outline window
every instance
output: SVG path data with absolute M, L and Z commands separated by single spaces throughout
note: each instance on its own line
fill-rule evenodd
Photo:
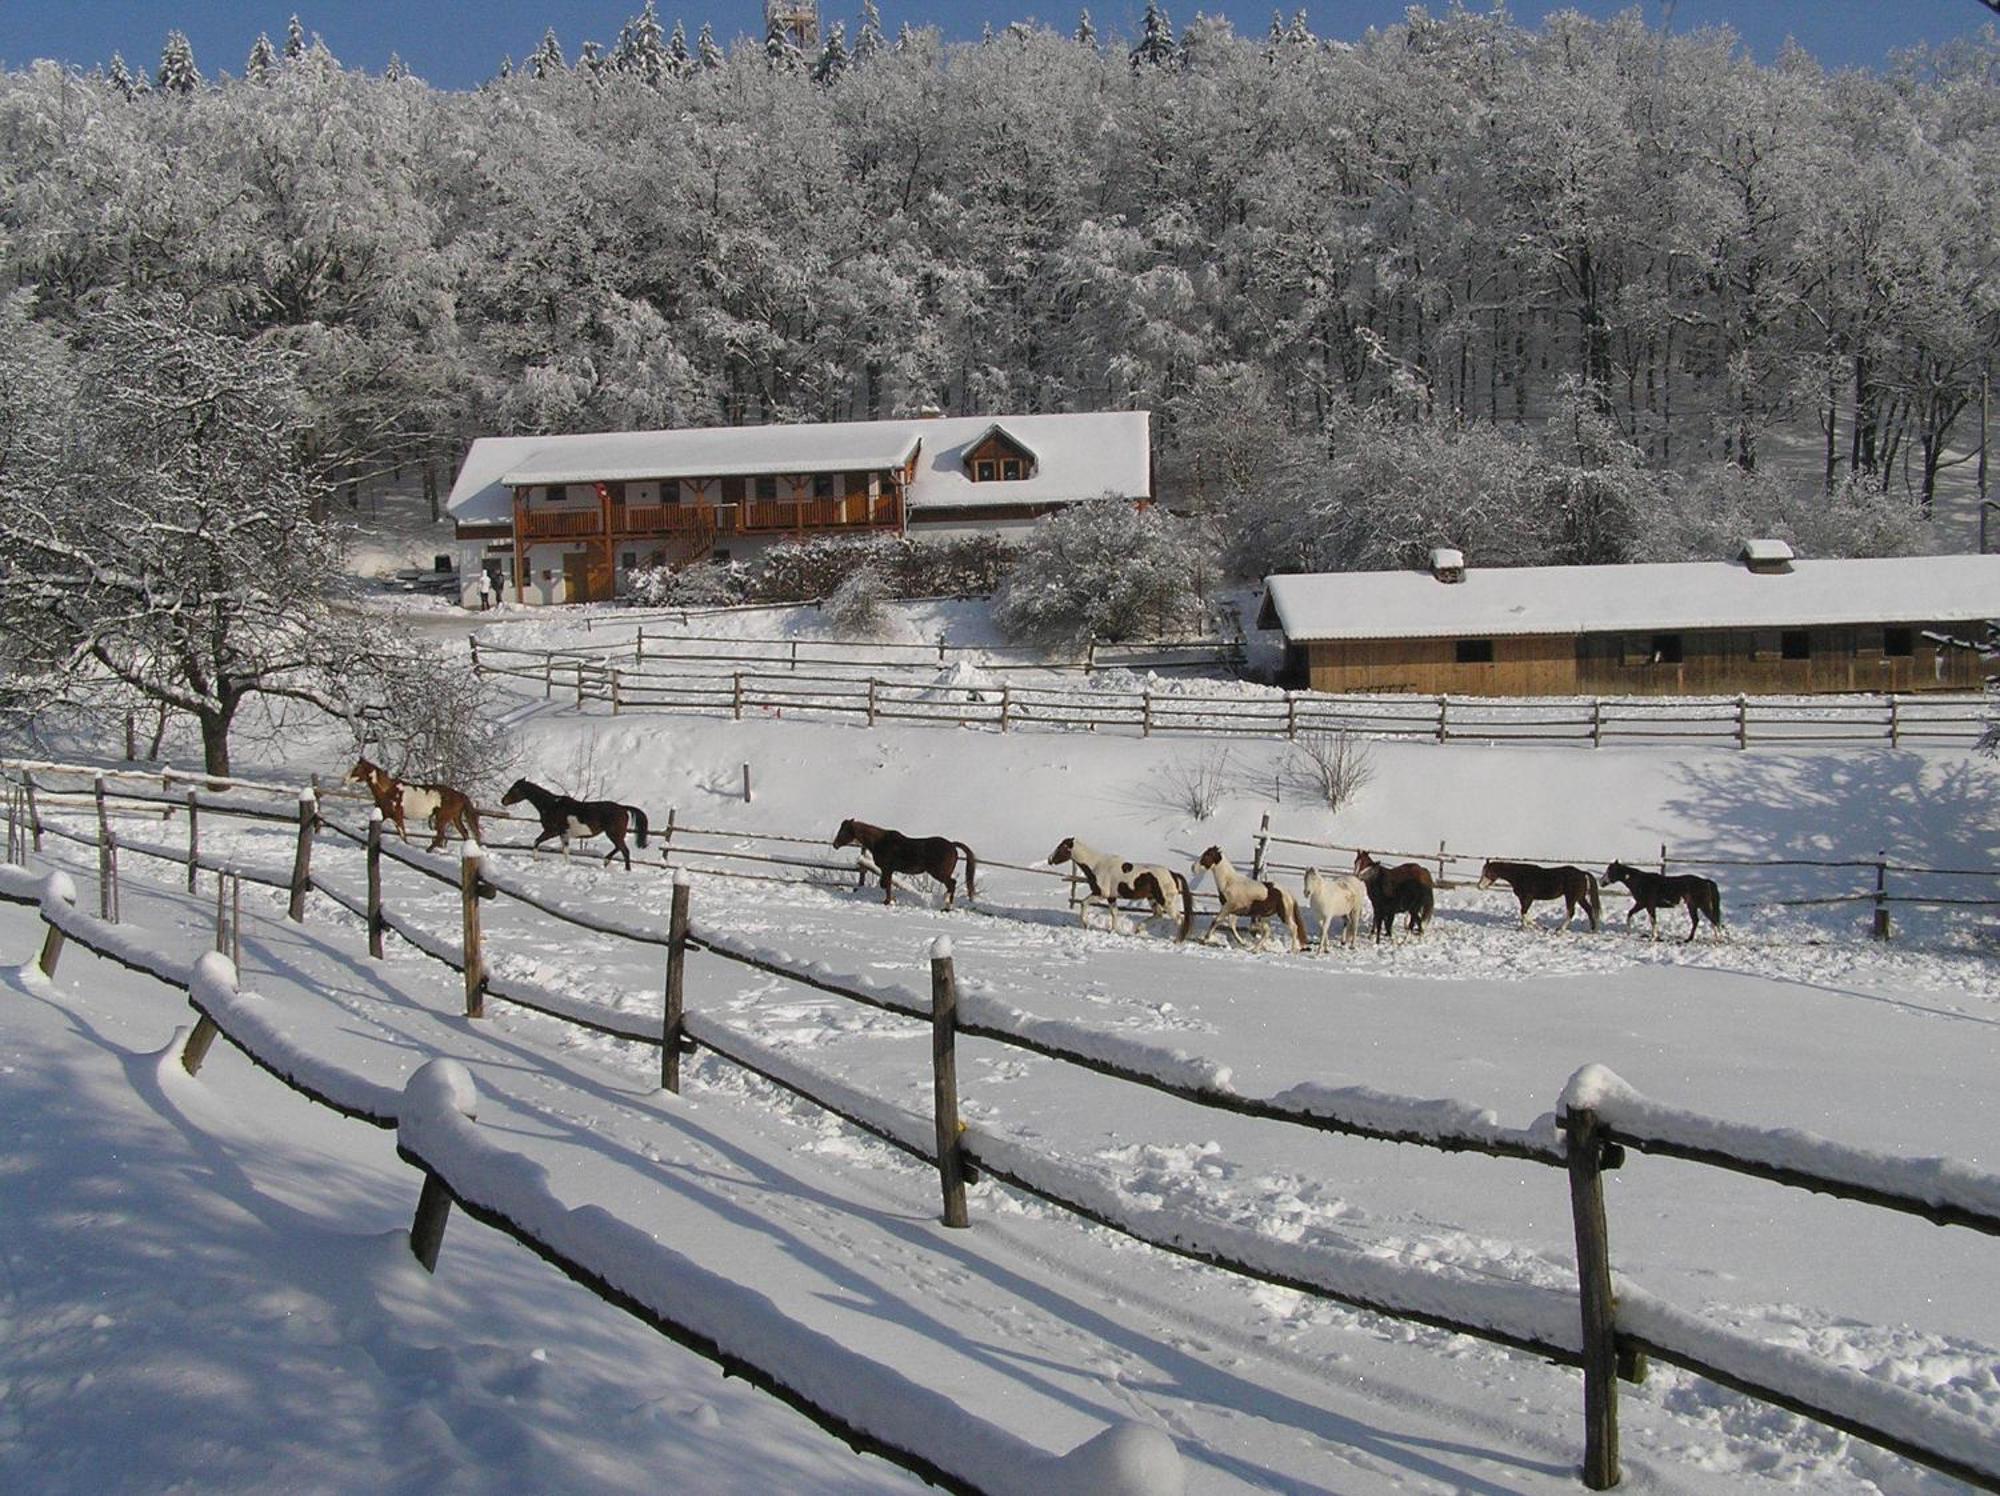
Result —
M 1884 656 L 1908 658 L 1914 655 L 1914 630 L 1909 627 L 1884 627 L 1882 649 Z
M 815 474 L 812 479 L 812 494 L 815 499 L 830 499 L 835 495 L 834 476 L 829 474 Z
M 1490 638 L 1458 639 L 1455 646 L 1455 661 L 1460 664 L 1491 664 L 1494 658 L 1493 642 Z
M 632 550 L 622 551 L 620 564 L 623 569 L 630 570 L 637 566 L 637 552 Z
M 755 479 L 755 492 L 757 500 L 761 502 L 768 502 L 775 501 L 777 494 L 777 484 L 775 476 L 762 476 Z
M 1683 662 L 1683 637 L 1679 634 L 1657 634 L 1652 637 L 1651 650 L 1651 661 L 1656 664 L 1679 664 Z
M 1004 481 L 1019 481 L 1023 476 L 1022 465 L 1019 459 L 1004 459 L 1001 466 L 1001 476 Z
M 741 504 L 745 497 L 746 486 L 743 477 L 727 477 L 722 480 L 721 486 L 723 502 L 727 504 Z
M 548 502 L 556 503 L 565 501 L 568 497 L 566 485 L 548 485 L 545 489 L 545 496 Z
M 990 459 L 982 459 L 976 462 L 974 478 L 978 482 L 988 482 L 995 481 L 997 477 L 997 465 L 995 461 Z
M 1810 633 L 1806 630 L 1786 630 L 1780 634 L 1780 655 L 1783 660 L 1807 660 L 1811 658 Z

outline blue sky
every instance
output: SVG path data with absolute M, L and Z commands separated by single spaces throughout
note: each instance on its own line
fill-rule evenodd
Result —
M 437 87 L 468 87 L 492 75 L 502 56 L 524 57 L 552 24 L 569 58 L 587 37 L 608 45 L 644 0 L 485 0 L 481 3 L 383 3 L 379 0 L 183 0 L 0 0 L 0 60 L 14 67 L 40 56 L 89 68 L 119 51 L 132 66 L 155 66 L 168 29 L 187 32 L 203 72 L 237 71 L 260 29 L 279 42 L 295 7 L 308 32 L 320 32 L 343 63 L 378 71 L 393 51 Z M 1894 49 L 1971 34 L 1994 18 L 1979 0 L 1676 0 L 1671 25 L 1678 32 L 1727 23 L 1756 57 L 1767 62 L 1790 34 L 1829 67 L 1874 66 Z M 903 21 L 937 25 L 949 38 L 974 38 L 984 24 L 1039 18 L 1068 31 L 1080 7 L 1071 0 L 1052 8 L 1046 0 L 878 0 L 890 33 Z M 707 20 L 721 39 L 762 30 L 762 0 L 659 0 L 664 24 L 683 18 L 691 35 Z M 1406 0 L 1314 0 L 1306 7 L 1316 33 L 1346 39 L 1402 18 Z M 1169 0 L 1168 12 L 1178 26 L 1200 9 L 1229 16 L 1240 30 L 1264 32 L 1273 0 L 1210 0 L 1200 5 Z M 1090 7 L 1100 32 L 1134 33 L 1145 0 L 1101 0 Z M 1660 0 L 1574 0 L 1570 7 L 1601 16 L 1636 7 L 1656 26 L 1666 7 Z M 823 18 L 848 20 L 850 33 L 861 0 L 821 0 Z M 1530 24 L 1558 6 L 1548 0 L 1513 0 L 1516 18 Z M 1281 0 L 1288 14 L 1297 0 Z

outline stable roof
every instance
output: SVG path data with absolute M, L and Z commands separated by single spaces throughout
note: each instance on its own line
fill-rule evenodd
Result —
M 1739 561 L 1468 569 L 1462 582 L 1442 584 L 1426 571 L 1286 575 L 1267 577 L 1263 618 L 1294 641 L 1586 634 L 1712 628 L 1772 628 L 1846 624 L 1958 622 L 2000 618 L 2000 555 L 1953 555 L 1872 559 L 1800 560 L 1783 573 L 1755 573 Z
M 920 451 L 916 476 L 906 497 L 911 510 L 996 505 L 1046 506 L 1105 496 L 1143 498 L 1151 495 L 1150 414 L 1146 410 L 992 417 L 908 418 L 886 421 L 733 427 L 530 437 L 486 437 L 475 439 L 447 500 L 447 510 L 459 524 L 506 522 L 512 515 L 511 487 L 534 485 L 874 471 L 898 468 Z M 1022 480 L 975 483 L 964 472 L 967 451 L 996 430 L 1035 455 L 1035 472 Z

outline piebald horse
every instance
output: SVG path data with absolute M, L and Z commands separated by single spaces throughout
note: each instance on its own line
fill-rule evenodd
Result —
M 1293 950 L 1303 950 L 1308 942 L 1296 901 L 1282 886 L 1239 873 L 1218 846 L 1209 846 L 1195 863 L 1195 879 L 1204 871 L 1211 875 L 1222 903 L 1202 939 L 1209 943 L 1220 925 L 1238 946 L 1244 944 L 1236 924 L 1239 917 L 1249 917 L 1256 933 L 1258 950 L 1268 942 L 1269 921 L 1279 919 L 1293 938 Z
M 1081 871 L 1092 892 L 1079 905 L 1080 920 L 1088 928 L 1088 909 L 1092 903 L 1102 904 L 1108 912 L 1112 929 L 1119 930 L 1117 903 L 1118 899 L 1142 899 L 1152 905 L 1148 920 L 1165 916 L 1178 919 L 1176 943 L 1185 941 L 1191 929 L 1195 907 L 1187 878 L 1165 866 L 1136 864 L 1112 854 L 1099 851 L 1073 837 L 1065 837 L 1047 859 L 1049 866 L 1070 862 Z M 1177 917 L 1172 907 L 1177 899 L 1180 908 Z
M 408 842 L 406 820 L 413 818 L 434 828 L 434 838 L 428 850 L 436 850 L 445 843 L 447 826 L 455 826 L 466 839 L 478 841 L 480 836 L 476 812 L 467 794 L 445 785 L 403 782 L 362 756 L 350 771 L 347 779 L 364 784 L 382 815 L 394 825 L 399 835 Z
M 950 909 L 955 901 L 957 864 L 961 853 L 965 859 L 967 899 L 975 898 L 976 856 L 968 845 L 942 837 L 909 837 L 897 831 L 850 818 L 842 821 L 832 844 L 837 849 L 853 845 L 861 848 L 880 875 L 885 905 L 893 904 L 893 874 L 927 874 L 947 889 L 944 908 Z M 858 872 L 856 890 L 864 884 L 867 871 L 865 867 Z
M 510 807 L 524 799 L 533 806 L 543 828 L 530 847 L 537 852 L 550 837 L 558 837 L 565 855 L 572 837 L 584 839 L 603 834 L 612 844 L 604 859 L 607 863 L 622 854 L 627 872 L 631 867 L 631 856 L 625 838 L 628 827 L 635 832 L 637 843 L 643 849 L 647 844 L 649 829 L 644 809 L 608 800 L 580 800 L 548 789 L 519 777 L 502 797 L 501 804 Z
M 1314 910 L 1322 924 L 1317 954 L 1324 955 L 1327 951 L 1334 919 L 1340 916 L 1344 921 L 1343 944 L 1351 949 L 1356 946 L 1362 913 L 1369 903 L 1367 887 L 1359 878 L 1344 873 L 1327 877 L 1317 868 L 1311 868 L 1305 874 L 1304 885 L 1305 902 Z

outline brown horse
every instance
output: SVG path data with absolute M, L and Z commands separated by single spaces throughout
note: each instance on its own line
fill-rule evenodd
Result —
M 1508 884 L 1519 902 L 1521 928 L 1528 926 L 1530 907 L 1536 902 L 1561 898 L 1565 906 L 1565 917 L 1562 928 L 1567 929 L 1579 907 L 1586 911 L 1592 932 L 1600 929 L 1600 896 L 1598 879 L 1591 873 L 1569 865 L 1550 867 L 1530 863 L 1491 859 L 1483 863 L 1478 887 L 1489 888 L 1497 881 Z
M 480 835 L 476 812 L 468 796 L 446 785 L 402 782 L 363 756 L 358 760 L 346 778 L 364 784 L 383 816 L 390 821 L 407 842 L 406 816 L 433 827 L 434 837 L 428 850 L 436 850 L 445 843 L 446 826 L 455 826 L 468 840 L 479 841 Z
M 628 829 L 634 830 L 639 847 L 646 848 L 649 831 L 648 818 L 642 808 L 607 800 L 584 801 L 563 795 L 519 777 L 501 798 L 502 807 L 510 807 L 524 799 L 533 806 L 543 828 L 530 848 L 537 851 L 551 837 L 559 838 L 565 856 L 572 836 L 584 839 L 604 834 L 612 845 L 604 857 L 605 862 L 622 855 L 627 872 L 631 867 L 631 855 L 625 839 Z
M 970 846 L 942 837 L 909 837 L 897 831 L 850 818 L 842 822 L 832 843 L 835 849 L 858 845 L 880 876 L 885 895 L 884 905 L 893 904 L 893 874 L 927 874 L 947 889 L 944 907 L 949 910 L 955 901 L 957 861 L 962 852 L 966 866 L 966 887 L 969 900 L 975 896 L 976 858 Z M 856 890 L 865 884 L 868 869 L 864 866 L 858 872 Z
M 1615 861 L 1607 866 L 1603 881 L 1608 884 L 1622 884 L 1634 901 L 1626 916 L 1626 925 L 1630 926 L 1632 915 L 1643 910 L 1648 913 L 1652 926 L 1652 939 L 1659 939 L 1657 911 L 1662 908 L 1685 907 L 1691 922 L 1686 941 L 1693 941 L 1704 914 L 1708 917 L 1715 933 L 1719 936 L 1723 928 L 1719 888 L 1713 880 L 1695 875 L 1662 875 Z
M 1373 910 L 1373 936 L 1379 942 L 1386 932 L 1392 936 L 1396 915 L 1407 914 L 1407 930 L 1414 936 L 1420 936 L 1434 911 L 1434 883 L 1431 873 L 1419 864 L 1411 862 L 1391 866 L 1379 863 L 1365 850 L 1357 853 L 1353 871 L 1367 886 Z

